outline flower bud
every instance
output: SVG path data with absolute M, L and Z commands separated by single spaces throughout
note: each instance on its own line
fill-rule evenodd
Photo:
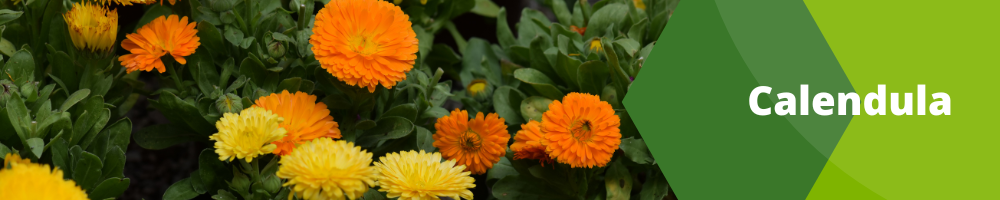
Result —
M 541 97 L 536 96 L 532 96 L 522 101 L 521 106 L 521 111 L 522 117 L 526 120 L 533 120 L 541 122 L 543 113 L 548 110 L 548 105 L 554 101 L 552 100 Z
M 216 107 L 220 113 L 238 113 L 243 110 L 244 107 L 242 103 L 242 99 L 238 96 L 232 93 L 228 93 L 228 94 L 220 96 L 220 97 L 216 102 Z
M 267 50 L 269 55 L 272 57 L 277 59 L 283 57 L 286 51 L 286 45 L 284 44 L 280 41 L 274 40 L 272 39 L 267 45 Z
M 483 101 L 487 100 L 491 97 L 493 90 L 492 86 L 484 79 L 475 79 L 465 88 L 469 95 L 478 101 Z
M 269 176 L 267 176 L 263 181 L 263 186 L 264 190 L 271 194 L 276 194 L 281 188 L 281 183 L 280 179 L 273 175 Z
M 2 87 L 2 93 L 0 93 L 0 103 L 4 103 L 5 104 L 10 98 L 13 94 L 15 92 L 19 90 L 19 87 L 18 87 L 10 81 L 5 79 L 4 80 L 0 80 L 0 87 Z

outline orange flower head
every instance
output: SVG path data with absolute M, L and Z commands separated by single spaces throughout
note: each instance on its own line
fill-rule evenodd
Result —
M 613 154 L 619 147 L 621 140 L 620 127 L 620 120 L 609 103 L 601 101 L 598 96 L 573 92 L 564 97 L 562 102 L 555 100 L 549 106 L 549 110 L 543 114 L 541 129 L 546 141 L 546 151 L 550 157 L 561 163 L 568 164 L 575 168 L 603 167 L 609 162 Z
M 413 68 L 418 50 L 418 40 L 409 20 L 409 16 L 403 13 L 400 8 L 387 1 L 373 0 L 338 0 L 330 3 L 320 10 L 316 16 L 313 34 L 310 38 L 311 49 L 323 68 L 334 76 L 350 85 L 357 85 L 361 87 L 367 87 L 370 92 L 374 92 L 378 84 L 390 89 L 399 81 L 406 79 L 406 73 Z
M 334 121 L 326 105 L 321 102 L 316 103 L 317 97 L 303 92 L 295 92 L 293 95 L 286 90 L 280 93 L 275 93 L 268 96 L 258 98 L 253 107 L 260 107 L 270 111 L 285 119 L 278 125 L 287 131 L 287 135 L 280 140 L 272 143 L 278 145 L 273 153 L 277 155 L 288 155 L 296 146 L 317 138 L 325 137 L 337 139 L 342 137 L 338 123 Z
M 583 27 L 581 28 L 574 25 L 571 25 L 570 27 L 571 31 L 573 31 L 578 33 L 583 36 L 586 31 L 586 27 Z
M 547 163 L 553 163 L 553 161 L 545 151 L 545 144 L 544 135 L 541 131 L 541 124 L 536 121 L 532 120 L 527 123 L 521 125 L 522 129 L 514 136 L 515 142 L 510 147 L 514 154 L 514 159 L 538 159 L 543 166 Z
M 467 111 L 455 109 L 447 116 L 438 119 L 435 127 L 437 130 L 433 137 L 434 141 L 433 145 L 439 149 L 445 159 L 456 159 L 459 165 L 465 165 L 472 174 L 483 174 L 495 164 L 499 161 L 500 157 L 506 155 L 506 145 L 510 138 L 503 118 L 499 118 L 498 114 L 494 113 L 484 116 L 482 112 L 477 113 L 475 119 L 469 119 Z
M 197 37 L 196 23 L 193 22 L 189 24 L 187 16 L 180 18 L 176 15 L 171 15 L 168 17 L 162 16 L 152 21 L 138 29 L 136 33 L 128 34 L 121 44 L 124 49 L 128 50 L 131 54 L 123 55 L 118 59 L 128 72 L 137 71 L 151 71 L 155 68 L 161 73 L 165 72 L 165 66 L 160 58 L 168 54 L 174 58 L 179 64 L 186 64 L 185 56 L 193 54 L 200 44 L 198 35 Z

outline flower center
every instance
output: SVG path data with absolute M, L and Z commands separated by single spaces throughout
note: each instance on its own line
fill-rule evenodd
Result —
M 360 35 L 360 34 L 352 37 L 348 40 L 350 47 L 350 49 L 356 53 L 360 54 L 364 56 L 369 56 L 378 52 L 380 47 L 372 36 Z
M 482 140 L 481 136 L 477 133 L 471 130 L 468 130 L 460 136 L 460 142 L 463 149 L 463 150 L 470 151 L 477 151 L 481 148 L 482 144 Z
M 573 137 L 578 141 L 587 142 L 591 141 L 592 137 L 592 123 L 588 120 L 582 119 L 584 120 L 577 120 L 570 124 L 571 129 L 570 131 Z

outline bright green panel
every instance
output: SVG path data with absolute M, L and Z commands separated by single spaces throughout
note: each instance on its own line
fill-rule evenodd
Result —
M 995 10 L 1000 6 L 998 1 L 876 1 L 858 0 L 836 1 L 806 0 L 806 4 L 855 89 L 861 95 L 877 90 L 877 84 L 886 84 L 888 93 L 916 92 L 917 84 L 927 84 L 927 99 L 933 92 L 947 92 L 952 100 L 952 112 L 949 116 L 895 116 L 888 112 L 888 116 L 859 116 L 854 118 L 829 160 L 867 188 L 887 199 L 995 199 L 1000 177 L 1000 126 L 997 115 L 1000 111 L 998 91 L 1000 87 L 1000 37 L 997 24 L 1000 19 Z M 823 195 L 839 191 L 857 192 L 855 187 L 842 181 L 837 172 L 823 171 L 808 199 L 825 199 Z

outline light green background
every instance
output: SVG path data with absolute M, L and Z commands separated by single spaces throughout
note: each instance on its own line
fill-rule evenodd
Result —
M 862 96 L 877 89 L 877 84 L 887 84 L 887 92 L 916 93 L 916 84 L 927 84 L 928 106 L 931 93 L 945 92 L 951 96 L 952 116 L 905 116 L 895 116 L 887 109 L 888 116 L 857 116 L 853 118 L 807 199 L 1000 199 L 1000 94 L 1000 35 L 998 31 L 1000 1 L 928 1 L 924 0 L 892 1 L 848 0 L 844 1 L 806 0 L 805 3 L 854 88 Z

